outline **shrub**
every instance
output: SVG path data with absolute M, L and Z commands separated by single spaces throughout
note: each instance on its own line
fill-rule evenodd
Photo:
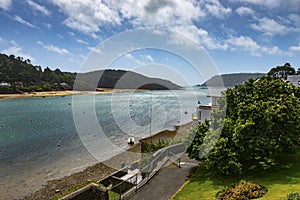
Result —
M 257 184 L 249 182 L 243 181 L 239 182 L 241 183 L 236 184 L 231 187 L 227 187 L 223 188 L 220 192 L 217 193 L 216 198 L 219 200 L 244 200 L 260 198 L 266 194 L 267 190 L 265 187 L 257 185 Z
M 300 195 L 296 192 L 288 194 L 286 199 L 289 200 L 300 200 Z

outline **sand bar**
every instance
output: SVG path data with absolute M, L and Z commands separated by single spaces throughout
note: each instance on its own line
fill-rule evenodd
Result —
M 132 89 L 118 89 L 102 88 L 98 88 L 97 91 L 77 91 L 73 90 L 53 91 L 35 92 L 16 94 L 0 94 L 0 99 L 8 99 L 23 98 L 40 97 L 44 97 L 63 96 L 75 95 L 84 94 L 97 94 L 95 95 L 102 94 L 106 94 L 124 92 L 143 92 L 148 90 L 144 90 L 136 89 L 138 90 Z

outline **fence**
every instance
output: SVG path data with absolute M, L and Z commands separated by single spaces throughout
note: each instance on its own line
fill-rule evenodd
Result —
M 129 177 L 125 180 L 123 180 L 117 184 L 112 187 L 111 190 L 119 194 L 112 197 L 109 199 L 129 199 L 130 195 L 131 195 L 135 192 L 141 188 L 146 184 L 164 167 L 167 162 L 171 162 L 176 164 L 179 168 L 180 166 L 180 155 L 177 155 L 184 152 L 184 148 L 183 144 L 177 144 L 167 147 L 166 147 L 158 151 L 154 154 L 153 153 L 152 158 L 148 165 L 147 165 L 140 170 L 144 175 L 143 179 L 141 181 L 137 181 L 139 180 L 140 173 L 138 172 Z M 132 185 L 129 187 L 130 183 Z

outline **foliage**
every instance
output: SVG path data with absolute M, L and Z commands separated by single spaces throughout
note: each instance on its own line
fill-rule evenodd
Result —
M 160 138 L 158 142 L 153 144 L 154 143 L 142 143 L 142 148 L 143 150 L 141 158 L 139 162 L 139 166 L 140 170 L 146 170 L 144 168 L 150 164 L 153 160 L 155 158 L 153 155 L 153 153 L 160 149 L 161 149 L 170 145 L 171 142 L 166 140 L 160 140 Z M 142 172 L 143 179 L 147 174 L 147 172 L 143 171 Z
M 75 78 L 76 74 L 74 73 L 62 72 L 58 69 L 54 70 L 54 71 L 47 67 L 43 71 L 41 67 L 32 65 L 29 59 L 25 60 L 20 57 L 16 57 L 13 55 L 8 56 L 4 54 L 0 54 L 0 81 L 11 84 L 11 87 L 0 87 L 0 93 L 19 93 L 24 92 L 47 91 L 68 89 L 72 88 Z M 61 83 L 65 83 L 69 86 L 59 84 Z
M 156 78 L 149 78 L 137 73 L 121 70 L 102 70 L 85 73 L 77 73 L 63 72 L 59 69 L 51 70 L 48 66 L 44 69 L 40 66 L 36 66 L 32 65 L 30 60 L 25 60 L 21 57 L 16 57 L 13 55 L 8 56 L 4 54 L 0 54 L 0 83 L 2 82 L 11 84 L 11 87 L 0 88 L 0 93 L 16 93 L 25 92 L 48 91 L 72 89 L 76 78 L 75 90 L 85 90 L 94 91 L 98 88 L 107 88 L 130 89 L 142 89 L 157 90 L 180 89 L 181 87 L 169 81 Z
M 197 134 L 196 134 L 191 146 L 188 150 L 189 155 L 194 159 L 200 147 L 204 152 L 207 147 L 206 165 L 211 172 L 225 174 L 239 174 L 257 169 L 266 169 L 276 164 L 277 155 L 281 153 L 292 153 L 297 145 L 299 145 L 300 131 L 300 117 L 299 113 L 300 107 L 300 88 L 287 83 L 278 79 L 274 80 L 269 78 L 263 78 L 255 82 L 251 79 L 243 85 L 238 85 L 233 88 L 226 91 L 226 105 L 223 98 L 220 102 L 220 110 L 213 114 L 208 131 L 204 127 L 207 125 L 199 125 Z M 217 134 L 221 131 L 221 137 L 217 141 L 209 140 L 208 144 L 202 143 L 204 139 L 203 137 L 211 135 Z M 224 109 L 226 112 L 226 117 L 222 121 L 222 117 Z M 213 149 L 209 149 L 211 145 L 215 145 Z
M 144 151 L 143 153 L 149 153 L 154 152 L 167 146 L 170 144 L 170 141 L 164 140 L 162 140 L 158 139 L 160 140 L 156 143 L 143 143 L 144 149 L 143 147 Z
M 204 123 L 200 123 L 193 127 L 188 136 L 184 142 L 184 146 L 185 145 L 187 150 L 185 151 L 187 152 L 189 157 L 195 159 L 199 160 L 199 152 L 203 143 L 205 137 L 208 131 L 209 123 L 209 122 L 207 119 Z
M 296 74 L 295 68 L 291 67 L 290 63 L 284 63 L 286 64 L 282 66 L 278 66 L 274 68 L 273 68 L 268 72 L 268 76 L 269 76 L 275 79 L 280 78 L 280 79 L 284 79 L 286 80 L 288 75 L 292 75 Z
M 296 191 L 300 191 L 300 150 L 298 147 L 296 150 L 296 154 L 282 155 L 280 156 L 278 164 L 272 168 L 261 171 L 257 171 L 250 174 L 244 174 L 240 176 L 228 176 L 212 175 L 205 166 L 204 164 L 200 164 L 195 172 L 189 180 L 172 199 L 175 200 L 189 200 L 191 199 L 208 200 L 214 199 L 217 192 L 221 191 L 225 187 L 229 187 L 233 184 L 239 183 L 242 180 L 246 180 L 266 187 L 268 191 L 265 196 L 258 199 L 265 200 L 275 200 L 279 199 L 283 200 L 287 198 L 287 194 L 292 193 Z
M 263 187 L 251 182 L 241 181 L 240 183 L 236 184 L 231 187 L 227 187 L 223 188 L 220 192 L 217 193 L 216 198 L 220 200 L 243 200 L 254 199 L 259 198 L 265 195 L 267 191 L 266 188 Z
M 293 192 L 293 193 L 288 194 L 286 200 L 300 200 L 300 196 L 297 192 Z

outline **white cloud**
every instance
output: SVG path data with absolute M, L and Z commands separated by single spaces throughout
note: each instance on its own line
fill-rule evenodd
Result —
M 12 41 L 10 42 L 14 45 L 10 47 L 1 51 L 3 53 L 7 55 L 13 55 L 23 57 L 25 59 L 29 59 L 34 62 L 35 60 L 35 58 L 30 55 L 23 52 L 23 48 L 14 41 Z
M 296 28 L 294 29 L 296 32 L 300 32 L 300 15 L 294 14 L 290 14 L 288 17 L 288 18 L 291 22 L 291 24 Z
M 84 0 L 86 1 L 78 0 L 51 0 L 51 2 L 59 7 L 67 16 L 63 23 L 69 27 L 87 34 L 93 34 L 100 31 L 100 27 L 107 24 L 120 25 L 121 21 L 117 11 L 108 7 L 107 5 L 101 1 L 97 0 Z
M 76 41 L 81 44 L 88 45 L 88 42 L 85 41 L 81 39 L 76 38 Z
M 300 44 L 297 45 L 299 46 L 292 46 L 288 49 L 291 51 L 296 52 L 300 52 Z
M 89 50 L 95 53 L 101 54 L 102 53 L 100 49 L 98 48 L 92 47 L 88 47 Z
M 199 3 L 194 0 L 183 1 L 179 0 L 142 0 L 144 1 L 136 0 L 116 2 L 111 0 L 110 5 L 118 8 L 124 17 L 131 20 L 131 23 L 137 26 L 167 26 L 167 27 L 176 25 L 181 24 L 192 24 L 192 20 L 197 20 L 206 15 L 202 10 Z
M 66 49 L 57 47 L 51 44 L 50 45 L 46 45 L 42 42 L 41 41 L 37 41 L 37 44 L 41 45 L 43 48 L 48 50 L 51 51 L 64 55 L 67 55 L 71 53 L 67 50 Z
M 12 40 L 8 42 L 14 46 L 19 46 L 16 42 L 15 40 Z
M 57 36 L 61 39 L 65 38 L 60 34 L 57 34 Z
M 33 10 L 37 11 L 47 16 L 51 15 L 51 13 L 47 8 L 36 3 L 31 0 L 27 0 L 27 3 L 31 6 Z
M 210 0 L 208 1 L 207 1 L 205 6 L 208 12 L 214 16 L 218 18 L 223 18 L 232 12 L 232 9 L 230 8 L 226 8 L 218 1 L 220 0 Z
M 36 26 L 25 20 L 19 16 L 17 15 L 15 15 L 13 19 L 18 22 L 24 25 L 34 28 L 36 28 Z
M 144 26 L 145 27 L 149 26 L 154 27 L 173 27 L 177 25 L 189 25 L 193 24 L 193 21 L 198 20 L 206 15 L 198 1 L 194 0 L 189 0 L 185 1 L 179 0 L 145 0 L 141 1 L 139 0 L 121 1 L 109 0 L 105 1 L 91 0 L 87 0 L 83 1 L 79 0 L 51 0 L 51 2 L 59 7 L 67 16 L 63 23 L 69 27 L 87 34 L 95 38 L 97 33 L 104 27 L 108 25 L 116 26 L 121 24 L 123 20 L 128 20 L 129 23 L 136 27 Z M 210 8 L 211 12 L 219 12 L 216 14 L 227 12 L 228 9 L 221 9 L 218 6 L 218 9 Z M 214 3 L 212 5 L 222 5 L 220 4 Z M 215 0 L 214 0 L 214 2 L 219 2 Z
M 253 16 L 255 15 L 255 11 L 250 8 L 242 6 L 238 8 L 235 10 L 240 16 L 245 16 L 249 15 Z
M 4 10 L 9 10 L 12 4 L 12 0 L 0 0 L 0 8 Z
M 129 53 L 125 55 L 125 58 L 130 59 L 134 59 L 132 55 L 132 54 Z
M 49 23 L 43 23 L 43 24 L 47 29 L 51 29 L 52 27 L 53 26 Z
M 269 47 L 261 46 L 251 38 L 246 36 L 241 36 L 237 37 L 233 37 L 229 38 L 226 42 L 229 46 L 230 45 L 232 50 L 236 50 L 238 48 L 248 52 L 250 52 L 251 55 L 260 57 L 262 54 L 263 53 L 270 55 L 276 55 L 283 54 L 283 53 L 277 46 Z
M 270 36 L 279 35 L 284 35 L 290 32 L 291 30 L 290 28 L 284 25 L 280 24 L 273 19 L 268 18 L 264 17 L 264 18 L 258 20 L 258 23 L 256 23 L 250 24 L 250 27 L 255 30 L 258 31 L 262 32 L 266 35 Z
M 182 34 L 191 39 L 191 43 L 188 44 L 186 39 L 183 40 L 175 36 L 170 37 L 173 38 L 170 42 L 174 44 L 176 43 L 180 45 L 190 45 L 195 47 L 195 43 L 197 45 L 199 44 L 204 46 L 210 49 L 216 49 L 225 50 L 227 49 L 227 45 L 221 43 L 215 39 L 211 37 L 207 31 L 203 29 L 199 28 L 198 28 L 194 25 L 190 25 L 192 26 L 178 26 L 173 28 L 172 30 L 176 31 Z
M 75 36 L 75 33 L 71 32 L 69 32 L 67 33 L 71 36 Z
M 147 54 L 149 55 L 145 55 L 144 57 L 147 61 L 151 62 L 155 62 L 154 61 L 151 55 Z
M 232 1 L 246 3 L 262 6 L 272 9 L 273 8 L 280 6 L 282 0 L 230 0 Z
M 237 2 L 246 3 L 254 5 L 264 7 L 262 8 L 273 9 L 280 8 L 281 10 L 285 9 L 284 10 L 295 12 L 299 12 L 300 6 L 300 1 L 298 0 L 230 0 L 233 2 Z
M 262 48 L 262 52 L 269 55 L 284 55 L 284 54 L 288 55 L 288 53 L 283 52 L 278 46 L 268 47 L 263 46 Z
M 227 43 L 235 47 L 237 47 L 242 48 L 242 49 L 251 53 L 251 55 L 260 56 L 261 54 L 260 50 L 260 46 L 254 41 L 249 37 L 239 36 L 241 37 L 232 37 L 227 40 Z

